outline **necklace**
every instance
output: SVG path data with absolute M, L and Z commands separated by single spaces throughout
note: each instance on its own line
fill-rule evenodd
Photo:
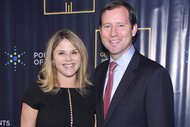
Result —
M 69 88 L 68 89 L 67 88 L 69 97 L 69 101 L 70 115 L 70 127 L 73 127 L 73 117 L 72 104 L 71 94 Z

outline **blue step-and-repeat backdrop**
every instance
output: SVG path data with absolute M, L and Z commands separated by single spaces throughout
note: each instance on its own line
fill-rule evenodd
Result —
M 27 89 L 36 79 L 40 68 L 43 62 L 45 46 L 48 40 L 54 32 L 63 28 L 67 28 L 75 32 L 84 42 L 89 54 L 89 63 L 91 73 L 96 66 L 107 58 L 106 54 L 103 52 L 98 31 L 100 11 L 109 0 L 1 0 L 0 3 L 0 127 L 19 127 L 22 98 Z M 173 83 L 175 103 L 175 127 L 190 127 L 190 43 L 190 0 L 125 0 L 133 5 L 137 13 L 139 25 L 138 32 L 138 38 L 135 45 L 141 53 L 164 66 L 169 72 Z

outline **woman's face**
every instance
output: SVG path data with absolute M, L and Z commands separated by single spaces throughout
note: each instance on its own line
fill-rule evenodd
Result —
M 57 74 L 59 78 L 61 76 L 67 77 L 71 77 L 76 76 L 76 74 L 81 64 L 81 56 L 78 51 L 72 44 L 69 40 L 65 39 L 63 39 L 57 46 L 53 52 L 53 59 L 55 66 L 57 70 Z

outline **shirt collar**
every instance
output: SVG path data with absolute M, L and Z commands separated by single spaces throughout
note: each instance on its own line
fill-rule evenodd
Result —
M 129 63 L 132 58 L 133 54 L 134 54 L 135 50 L 134 46 L 132 45 L 128 51 L 122 55 L 119 59 L 115 61 L 119 66 L 128 66 Z M 113 60 L 111 56 L 110 58 L 110 62 L 114 61 Z

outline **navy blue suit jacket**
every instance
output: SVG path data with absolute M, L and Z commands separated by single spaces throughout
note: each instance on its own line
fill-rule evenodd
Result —
M 97 123 L 98 127 L 174 127 L 173 91 L 171 80 L 169 75 L 165 68 L 153 61 L 143 56 L 136 50 L 126 70 L 112 99 L 107 115 L 106 119 L 104 121 L 103 114 L 103 92 L 105 81 L 107 69 L 109 64 L 109 60 L 102 63 L 95 69 L 93 78 L 93 82 L 96 87 L 96 103 Z

